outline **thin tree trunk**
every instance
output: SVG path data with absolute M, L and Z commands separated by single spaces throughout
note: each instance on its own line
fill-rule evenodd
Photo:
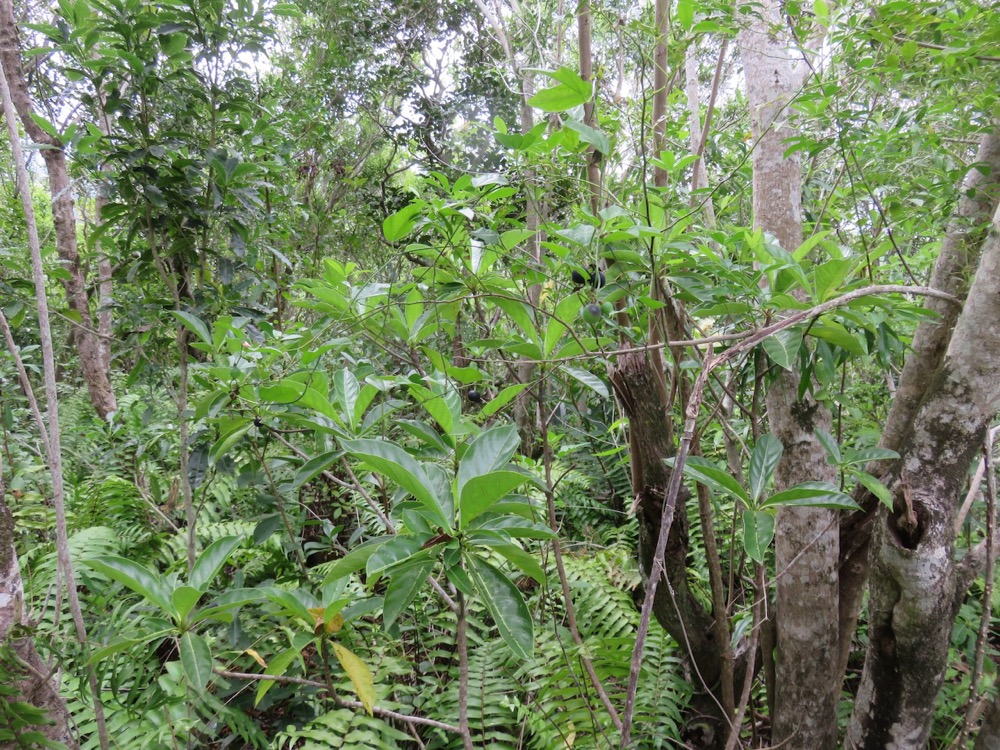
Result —
M 4 696 L 4 700 L 23 701 L 45 712 L 50 724 L 25 727 L 24 730 L 39 731 L 50 741 L 62 743 L 72 749 L 78 746 L 70 731 L 69 716 L 65 702 L 58 690 L 58 683 L 47 664 L 40 657 L 31 638 L 27 636 L 11 638 L 13 629 L 25 624 L 23 608 L 23 585 L 14 544 L 14 523 L 10 509 L 6 502 L 2 462 L 0 462 L 0 643 L 9 644 L 10 652 L 0 656 L 0 671 L 11 676 L 12 682 L 9 686 L 16 689 L 17 695 Z M 20 748 L 20 744 L 3 743 L 0 747 Z
M 84 271 L 78 254 L 73 194 L 70 185 L 65 155 L 61 143 L 42 129 L 32 118 L 33 108 L 22 68 L 19 38 L 12 0 L 3 0 L 0 4 L 0 54 L 7 76 L 12 101 L 25 131 L 34 143 L 43 146 L 41 152 L 47 169 L 56 239 L 57 252 L 68 275 L 63 281 L 69 307 L 80 318 L 75 338 L 81 369 L 94 409 L 103 420 L 118 408 L 97 335 L 94 331 Z
M 776 532 L 776 581 L 778 607 L 776 680 L 772 743 L 817 750 L 832 750 L 837 744 L 837 704 L 840 683 L 836 674 L 838 635 L 838 581 L 839 525 L 834 510 L 793 508 L 779 511 Z M 755 146 L 753 156 L 753 204 L 754 226 L 772 234 L 786 251 L 793 251 L 802 243 L 801 168 L 797 154 L 785 157 L 789 101 L 802 77 L 793 71 L 787 49 L 789 40 L 775 36 L 775 30 L 783 27 L 781 9 L 775 0 L 766 0 L 761 15 L 739 34 Z M 799 396 L 799 375 L 783 371 L 767 390 L 769 423 L 773 434 L 780 439 L 785 449 L 774 478 L 779 489 L 805 481 L 836 481 L 837 477 L 813 431 L 819 428 L 830 430 L 830 410 L 806 394 Z

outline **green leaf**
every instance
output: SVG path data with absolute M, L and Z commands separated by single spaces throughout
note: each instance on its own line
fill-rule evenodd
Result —
M 576 318 L 582 303 L 580 294 L 571 294 L 560 301 L 556 307 L 553 317 L 549 318 L 546 327 L 543 348 L 544 356 L 549 356 L 569 326 Z
M 254 425 L 253 421 L 248 418 L 240 418 L 236 422 L 228 431 L 221 435 L 219 439 L 214 443 L 209 451 L 209 460 L 213 465 L 221 458 L 234 446 L 239 442 Z
M 459 503 L 462 527 L 487 510 L 494 504 L 516 488 L 534 479 L 529 475 L 515 471 L 496 471 L 469 479 L 463 488 Z
M 533 652 L 533 623 L 527 606 L 520 592 L 512 582 L 500 571 L 481 558 L 473 554 L 467 554 L 465 558 L 467 565 L 467 571 L 481 599 L 489 611 L 504 641 L 514 654 L 521 659 L 529 659 Z
M 763 491 L 771 478 L 783 452 L 782 442 L 772 434 L 765 434 L 760 437 L 755 446 L 751 457 L 749 473 L 750 493 L 753 501 L 751 505 L 755 505 L 763 493 Z
M 744 533 L 743 540 L 745 549 L 749 557 L 759 563 L 763 563 L 766 551 L 774 537 L 775 517 L 770 513 L 745 509 L 742 514 Z
M 498 539 L 494 540 L 487 539 L 482 541 L 484 545 L 489 547 L 501 555 L 517 568 L 537 582 L 544 585 L 545 581 L 545 574 L 536 557 L 516 544 Z
M 200 591 L 205 591 L 231 555 L 243 542 L 243 536 L 231 536 L 218 539 L 202 552 L 192 569 L 189 579 L 189 585 Z
M 393 538 L 391 535 L 369 540 L 349 552 L 332 566 L 322 581 L 321 586 L 325 586 L 330 583 L 366 567 L 368 560 L 381 546 Z
M 891 491 L 878 479 L 872 475 L 866 472 L 858 471 L 854 475 L 858 481 L 876 497 L 888 509 L 892 511 L 894 507 L 894 500 Z
M 785 370 L 791 370 L 796 366 L 803 337 L 802 329 L 795 327 L 785 329 L 765 339 L 762 343 L 764 350 L 774 363 Z
M 495 516 L 491 514 L 488 516 L 480 516 L 469 526 L 469 530 L 500 531 L 510 537 L 515 538 L 551 539 L 557 535 L 547 526 L 537 523 L 530 522 L 519 516 L 513 515 Z
M 387 242 L 392 243 L 399 241 L 409 234 L 415 226 L 417 218 L 423 208 L 423 203 L 412 203 L 386 218 L 383 223 L 383 234 Z
M 512 401 L 523 391 L 530 386 L 530 382 L 508 386 L 501 391 L 482 408 L 480 413 L 484 416 L 491 416 Z
M 900 458 L 899 454 L 893 450 L 875 447 L 848 451 L 841 465 L 845 466 L 873 461 L 888 460 L 895 460 Z
M 760 508 L 791 507 L 810 507 L 855 510 L 859 507 L 850 496 L 842 492 L 834 485 L 823 482 L 806 482 L 772 495 L 760 503 Z
M 160 575 L 131 560 L 116 556 L 102 556 L 83 563 L 131 589 L 158 607 L 172 618 L 177 619 L 177 613 L 171 602 L 171 597 L 165 582 Z
M 119 640 L 95 650 L 86 661 L 86 665 L 90 666 L 118 653 L 129 650 L 138 645 L 148 643 L 169 636 L 175 635 L 176 631 L 172 628 L 170 629 L 157 631 L 136 639 L 125 639 Z
M 377 576 L 387 569 L 420 553 L 427 535 L 419 537 L 415 536 L 394 536 L 376 550 L 369 558 L 366 569 L 366 573 L 370 577 Z
M 171 600 L 181 622 L 185 621 L 188 615 L 193 609 L 205 592 L 189 586 L 180 586 L 172 592 Z
M 514 455 L 520 443 L 520 438 L 515 425 L 506 425 L 485 430 L 469 444 L 460 463 L 457 476 L 457 488 L 460 498 L 467 482 L 474 478 L 481 476 L 505 467 Z
M 360 701 L 369 715 L 373 715 L 373 711 L 376 698 L 373 674 L 365 663 L 352 652 L 338 643 L 334 643 L 333 646 L 335 654 L 342 667 L 347 674 Z
M 208 347 L 212 347 L 212 337 L 206 324 L 198 317 L 188 312 L 184 311 L 174 310 L 172 313 L 184 326 L 200 338 Z
M 278 676 L 283 675 L 287 669 L 299 655 L 304 644 L 298 647 L 294 646 L 290 647 L 273 658 L 264 671 L 264 675 Z M 254 705 L 257 706 L 267 693 L 277 682 L 273 680 L 263 680 L 259 682 L 255 698 Z
M 809 335 L 822 339 L 852 354 L 863 356 L 868 352 L 862 342 L 842 325 L 834 321 L 827 321 L 821 323 L 817 323 L 809 329 Z
M 451 529 L 452 520 L 445 513 L 443 501 L 430 490 L 431 482 L 422 465 L 401 448 L 386 441 L 364 439 L 366 440 L 342 441 L 345 450 L 394 482 L 412 495 L 431 512 L 444 529 Z
M 731 495 L 741 500 L 748 505 L 752 505 L 751 499 L 736 479 L 707 459 L 697 456 L 689 456 L 683 468 L 684 475 L 711 488 L 715 491 Z M 675 462 L 675 457 L 664 459 L 665 464 L 672 468 Z
M 539 71 L 559 81 L 558 85 L 542 89 L 529 99 L 528 105 L 549 112 L 564 111 L 583 104 L 591 99 L 593 94 L 593 85 L 589 82 L 582 79 L 577 72 L 569 68 L 563 67 L 555 71 Z
M 198 694 L 202 693 L 207 686 L 212 673 L 212 657 L 210 649 L 203 637 L 188 630 L 182 637 L 180 643 L 180 660 L 185 673 L 190 683 Z
M 246 604 L 258 601 L 266 597 L 266 591 L 261 589 L 254 589 L 243 588 L 229 590 L 214 599 L 210 604 L 195 612 L 188 623 L 192 624 L 209 619 L 220 621 L 231 621 L 232 617 L 229 611 Z
M 356 426 L 357 415 L 355 409 L 360 393 L 360 386 L 356 377 L 351 371 L 345 368 L 335 373 L 333 385 L 336 397 L 343 409 L 343 415 L 353 431 Z
M 828 459 L 830 463 L 839 466 L 842 462 L 842 455 L 837 441 L 827 430 L 820 428 L 815 428 L 814 433 L 820 443 L 824 448 L 828 454 Z
M 606 385 L 600 378 L 592 373 L 581 368 L 573 367 L 563 365 L 559 369 L 572 377 L 602 397 L 608 399 L 610 395 Z
M 611 151 L 611 145 L 609 137 L 603 131 L 568 117 L 563 123 L 563 127 L 568 128 L 578 133 L 581 141 L 591 146 L 602 155 L 609 155 Z
M 412 564 L 406 564 L 393 571 L 391 579 L 386 589 L 384 598 L 383 617 L 384 628 L 388 630 L 414 599 L 425 584 L 426 580 L 436 564 L 436 560 L 430 559 L 425 559 Z

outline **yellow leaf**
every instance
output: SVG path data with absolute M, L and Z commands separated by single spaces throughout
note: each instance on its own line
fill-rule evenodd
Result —
M 267 664 L 257 651 L 253 649 L 246 649 L 245 653 L 249 654 L 260 666 L 266 669 L 267 668 Z
M 359 699 L 367 712 L 372 716 L 375 701 L 374 678 L 366 664 L 348 649 L 339 644 L 333 643 L 335 653 L 341 665 L 349 677 Z
M 342 628 L 344 624 L 344 618 L 339 614 L 332 617 L 325 625 L 327 634 L 333 634 L 339 632 Z

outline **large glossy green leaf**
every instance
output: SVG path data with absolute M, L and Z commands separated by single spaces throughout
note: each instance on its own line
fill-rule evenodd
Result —
M 529 659 L 533 652 L 533 623 L 527 606 L 521 594 L 514 584 L 500 571 L 475 554 L 467 554 L 465 558 L 468 573 L 481 599 L 489 611 L 504 641 L 514 654 L 521 659 Z
M 386 218 L 383 222 L 383 234 L 387 242 L 393 243 L 402 239 L 411 232 L 423 207 L 421 203 L 413 203 L 403 208 Z
M 212 337 L 206 324 L 197 316 L 188 312 L 178 310 L 174 310 L 170 312 L 189 330 L 197 335 L 208 347 L 212 347 Z
M 173 590 L 171 600 L 174 607 L 177 613 L 178 619 L 183 623 L 204 594 L 204 592 L 190 586 L 180 586 Z
M 764 340 L 762 344 L 764 350 L 773 362 L 785 370 L 791 370 L 796 366 L 802 343 L 803 335 L 802 330 L 798 328 L 791 328 L 780 331 Z
M 855 475 L 858 481 L 876 497 L 884 505 L 891 511 L 893 510 L 894 502 L 891 491 L 878 479 L 872 475 L 862 471 L 858 471 Z
M 779 439 L 770 434 L 765 434 L 759 438 L 752 453 L 749 470 L 750 492 L 754 505 L 758 501 L 772 476 L 783 452 L 783 446 Z
M 218 539 L 200 554 L 192 570 L 188 582 L 190 586 L 201 591 L 205 591 L 219 572 L 230 556 L 243 542 L 243 536 L 231 536 Z
M 504 541 L 500 538 L 493 539 L 486 538 L 482 539 L 473 539 L 474 543 L 480 543 L 491 548 L 524 573 L 540 584 L 545 584 L 545 574 L 535 555 L 528 552 L 516 544 L 509 541 Z
M 369 540 L 354 548 L 332 566 L 322 581 L 321 586 L 325 586 L 329 583 L 366 567 L 369 559 L 378 549 L 382 545 L 394 537 L 385 536 Z
M 520 516 L 510 515 L 498 516 L 491 514 L 484 514 L 473 521 L 469 526 L 469 530 L 496 531 L 502 532 L 512 538 L 552 539 L 557 535 L 547 526 L 529 521 Z
M 405 564 L 394 570 L 384 596 L 383 619 L 384 627 L 388 630 L 426 584 L 426 580 L 436 564 L 436 559 L 424 559 L 412 564 Z
M 342 441 L 343 446 L 350 454 L 366 463 L 376 471 L 384 475 L 408 492 L 428 509 L 445 529 L 451 529 L 452 520 L 446 516 L 442 500 L 431 491 L 431 481 L 419 462 L 402 449 L 386 441 L 363 439 L 364 440 Z
M 483 416 L 491 416 L 512 401 L 524 390 L 529 387 L 530 383 L 523 383 L 509 386 L 505 388 L 490 400 L 481 410 Z
M 376 550 L 367 561 L 366 571 L 368 576 L 377 576 L 387 569 L 421 552 L 424 543 L 427 538 L 425 534 L 420 536 L 394 536 Z
M 343 417 L 353 431 L 356 426 L 358 416 L 355 409 L 360 393 L 360 386 L 356 377 L 351 371 L 345 368 L 335 373 L 333 385 L 335 395 L 343 410 Z
M 745 549 L 749 557 L 759 563 L 763 563 L 766 551 L 774 537 L 775 519 L 771 513 L 745 509 L 742 514 L 744 533 L 743 540 Z
M 752 504 L 749 496 L 736 479 L 707 459 L 697 456 L 688 456 L 683 469 L 684 475 L 711 488 L 715 491 L 731 495 L 742 500 L 748 505 Z M 671 469 L 675 462 L 674 456 L 663 460 Z
M 208 619 L 228 622 L 232 620 L 232 610 L 243 605 L 261 600 L 267 595 L 263 589 L 240 588 L 227 591 L 216 598 L 206 606 L 194 613 L 190 620 L 191 624 Z
M 212 673 L 212 658 L 210 649 L 203 637 L 188 630 L 182 637 L 180 643 L 180 658 L 182 666 L 190 684 L 198 694 L 202 693 L 207 686 Z
M 566 366 L 560 366 L 560 370 L 566 373 L 604 398 L 607 399 L 610 395 L 606 385 L 601 378 L 588 371 L 581 368 Z
M 145 567 L 128 559 L 116 556 L 102 556 L 83 562 L 88 566 L 106 575 L 110 578 L 124 585 L 142 596 L 173 618 L 177 620 L 177 613 L 172 604 L 169 589 L 161 576 Z
M 520 439 L 515 425 L 506 425 L 485 430 L 469 444 L 460 463 L 457 477 L 459 498 L 461 498 L 464 486 L 469 480 L 503 468 L 507 465 L 515 453 L 520 443 Z
M 818 507 L 836 509 L 856 510 L 858 506 L 852 498 L 839 490 L 836 486 L 823 482 L 806 482 L 773 494 L 760 503 L 760 508 L 793 507 Z
M 469 479 L 463 487 L 460 503 L 461 522 L 463 527 L 512 491 L 518 487 L 532 480 L 531 476 L 524 473 L 513 471 L 495 471 Z

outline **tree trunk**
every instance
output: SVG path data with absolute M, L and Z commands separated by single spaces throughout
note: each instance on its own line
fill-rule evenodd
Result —
M 837 707 L 840 680 L 836 677 L 838 634 L 838 580 L 839 526 L 835 510 L 791 508 L 778 513 L 776 530 L 777 654 L 772 743 L 816 750 L 831 750 L 837 745 Z M 753 153 L 753 224 L 774 236 L 785 251 L 793 252 L 802 242 L 801 167 L 797 153 L 785 157 L 788 128 L 788 103 L 800 84 L 800 75 L 793 70 L 787 49 L 791 40 L 774 36 L 784 26 L 778 2 L 768 0 L 757 18 L 739 36 L 755 145 Z M 785 449 L 774 478 L 779 489 L 805 481 L 836 481 L 837 476 L 813 430 L 831 427 L 830 410 L 806 394 L 800 396 L 798 373 L 782 372 L 766 392 L 771 432 L 780 439 Z
M 47 170 L 58 254 L 68 275 L 62 282 L 66 293 L 68 306 L 79 318 L 78 328 L 75 335 L 82 373 L 94 408 L 102 420 L 118 408 L 110 382 L 108 369 L 93 324 L 84 270 L 78 253 L 73 195 L 69 181 L 65 154 L 60 141 L 44 131 L 32 118 L 32 105 L 21 62 L 20 45 L 12 0 L 3 0 L 0 4 L 0 55 L 9 80 L 11 97 L 25 131 L 34 143 L 43 147 L 41 151 Z
M 14 527 L 11 511 L 6 503 L 2 467 L 0 467 L 0 644 L 9 645 L 9 650 L 0 646 L 0 675 L 17 694 L 0 696 L 0 700 L 25 702 L 46 713 L 50 724 L 28 727 L 24 730 L 41 731 L 48 740 L 65 744 L 72 749 L 78 747 L 69 729 L 69 715 L 49 666 L 40 657 L 31 638 L 12 636 L 14 629 L 24 624 L 23 614 L 23 586 L 14 545 Z M 20 747 L 19 743 L 0 743 L 0 749 Z M 4 718 L 4 711 L 0 708 L 0 723 Z
M 942 362 L 930 382 L 912 428 L 901 449 L 900 478 L 891 482 L 895 501 L 893 512 L 879 511 L 874 527 L 869 606 L 869 644 L 861 683 L 845 742 L 847 748 L 923 747 L 930 732 L 935 700 L 942 684 L 957 601 L 954 553 L 954 517 L 970 463 L 980 446 L 989 423 L 1000 409 L 1000 380 L 996 376 L 1000 356 L 1000 213 L 998 208 L 983 248 L 981 261 Z

